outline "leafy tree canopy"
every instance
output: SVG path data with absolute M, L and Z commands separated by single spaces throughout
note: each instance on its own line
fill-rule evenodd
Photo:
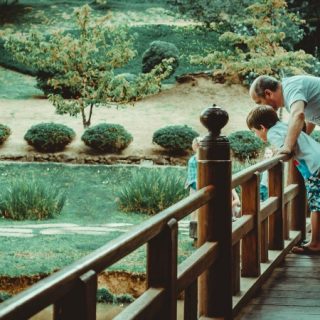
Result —
M 290 51 L 284 48 L 284 42 L 286 38 L 286 34 L 283 30 L 288 26 L 287 21 L 289 18 L 291 23 L 297 26 L 302 22 L 294 13 L 288 13 L 286 1 L 282 0 L 260 0 L 249 6 L 245 9 L 246 15 L 244 18 L 234 23 L 232 30 L 226 31 L 221 35 L 219 40 L 225 44 L 226 49 L 223 51 L 213 51 L 204 56 L 192 56 L 191 62 L 197 64 L 204 64 L 208 66 L 214 67 L 214 75 L 228 80 L 234 82 L 243 82 L 246 78 L 255 77 L 259 74 L 268 74 L 276 76 L 287 74 L 295 74 L 304 72 L 315 63 L 315 59 L 310 55 L 301 50 L 297 51 Z
M 34 29 L 27 33 L 11 34 L 8 38 L 5 46 L 14 56 L 18 61 L 38 70 L 38 83 L 42 89 L 50 93 L 49 98 L 53 103 L 58 114 L 67 114 L 74 116 L 81 114 L 84 127 L 90 126 L 93 107 L 106 104 L 134 102 L 146 95 L 158 92 L 161 88 L 161 82 L 171 71 L 170 65 L 172 61 L 166 60 L 156 67 L 149 73 L 141 74 L 131 78 L 130 83 L 125 75 L 117 75 L 116 70 L 129 62 L 134 56 L 133 43 L 134 39 L 128 36 L 125 27 L 120 28 L 111 26 L 106 24 L 107 16 L 93 21 L 90 14 L 92 9 L 86 5 L 75 10 L 76 23 L 74 30 L 64 31 L 58 30 L 48 35 Z

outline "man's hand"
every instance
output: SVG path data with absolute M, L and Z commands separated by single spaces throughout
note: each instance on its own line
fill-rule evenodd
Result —
M 291 158 L 293 157 L 293 150 L 290 150 L 292 149 L 286 146 L 284 146 L 280 148 L 276 153 L 277 155 L 284 154 L 288 155 L 290 157 L 284 161 L 288 161 Z

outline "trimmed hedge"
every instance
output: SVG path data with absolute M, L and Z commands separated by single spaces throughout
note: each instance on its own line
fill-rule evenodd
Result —
M 86 145 L 99 152 L 105 153 L 106 152 L 119 152 L 124 149 L 132 142 L 133 138 L 131 134 L 121 125 L 115 124 L 102 123 L 87 129 L 85 131 L 81 138 Z
M 68 144 L 74 139 L 75 135 L 74 130 L 62 124 L 50 123 L 41 123 L 31 127 L 27 132 L 24 137 L 28 144 L 32 146 L 37 150 L 43 152 L 53 152 L 62 151 L 65 147 Z
M 234 156 L 240 160 L 244 160 L 254 158 L 256 158 L 265 146 L 264 142 L 263 142 L 250 131 L 246 130 L 241 131 L 237 131 L 229 135 L 228 138 L 230 142 L 230 147 L 232 151 Z
M 9 127 L 5 125 L 1 124 L 0 125 L 0 145 L 4 143 L 7 140 L 11 133 L 11 131 Z
M 161 128 L 154 132 L 152 140 L 154 144 L 155 143 L 171 152 L 185 152 L 192 149 L 192 140 L 196 137 L 200 135 L 190 127 L 186 125 L 172 125 Z

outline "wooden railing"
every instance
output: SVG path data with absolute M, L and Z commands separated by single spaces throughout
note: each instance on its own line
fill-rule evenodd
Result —
M 294 244 L 305 236 L 306 220 L 306 204 L 303 182 L 292 165 L 288 185 L 284 187 L 284 155 L 262 162 L 231 177 L 230 150 L 228 140 L 220 135 L 220 130 L 228 120 L 227 113 L 214 106 L 204 111 L 200 119 L 210 133 L 202 140 L 199 153 L 198 178 L 199 191 L 136 226 L 132 230 L 65 268 L 42 280 L 23 292 L 0 304 L 0 319 L 27 319 L 50 305 L 54 306 L 53 318 L 61 320 L 72 319 L 83 320 L 96 319 L 96 303 L 97 277 L 99 273 L 140 247 L 147 243 L 147 291 L 114 318 L 118 320 L 141 319 L 177 319 L 177 299 L 180 293 L 184 291 L 184 319 L 211 319 L 218 318 L 231 319 L 251 296 Z M 198 247 L 192 255 L 178 265 L 177 256 L 178 221 L 182 219 L 199 208 Z M 243 216 L 232 224 L 231 219 L 231 188 L 241 186 Z M 259 192 L 259 174 L 265 170 L 269 170 L 269 182 L 270 198 L 260 205 Z

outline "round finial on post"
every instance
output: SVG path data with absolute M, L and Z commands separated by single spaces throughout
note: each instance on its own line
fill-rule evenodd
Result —
M 200 118 L 201 123 L 207 128 L 211 135 L 215 136 L 219 136 L 222 128 L 226 125 L 229 119 L 228 113 L 226 111 L 219 107 L 215 104 L 212 105 L 214 106 L 211 106 L 202 111 Z

